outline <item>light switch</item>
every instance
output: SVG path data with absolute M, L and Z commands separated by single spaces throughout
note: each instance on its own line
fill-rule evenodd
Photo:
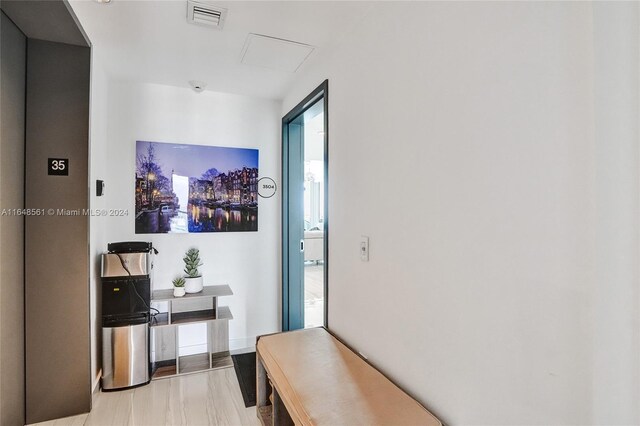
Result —
M 360 257 L 362 261 L 367 262 L 369 261 L 369 238 L 366 236 L 362 236 L 360 242 Z

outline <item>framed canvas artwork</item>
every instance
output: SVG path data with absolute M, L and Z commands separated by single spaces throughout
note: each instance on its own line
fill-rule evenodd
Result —
M 135 219 L 135 230 L 136 234 L 161 233 L 188 233 L 258 231 L 258 149 L 253 149 L 136 141 Z

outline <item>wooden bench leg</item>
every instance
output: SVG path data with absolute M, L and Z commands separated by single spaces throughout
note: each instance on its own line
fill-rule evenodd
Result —
M 256 397 L 257 407 L 261 407 L 267 405 L 268 395 L 268 380 L 266 371 L 263 365 L 262 360 L 259 354 L 257 352 L 256 357 Z
M 280 398 L 275 388 L 271 386 L 266 370 L 263 365 L 259 352 L 257 352 L 256 357 L 256 413 L 261 422 L 265 426 L 294 426 L 294 422 L 287 411 L 283 402 Z M 272 399 L 268 398 L 271 394 Z
M 269 400 L 269 395 L 271 388 L 266 371 L 263 365 L 259 352 L 256 352 L 256 414 L 263 426 L 272 426 L 273 424 L 272 408 L 271 403 Z
M 294 423 L 287 410 L 284 404 L 275 388 L 273 390 L 273 426 L 294 426 Z

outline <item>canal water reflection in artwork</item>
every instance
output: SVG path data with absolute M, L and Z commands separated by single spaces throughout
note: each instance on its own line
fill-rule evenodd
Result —
M 188 232 L 214 232 L 237 231 L 258 231 L 258 224 L 257 205 L 254 209 L 249 207 L 243 208 L 224 208 L 220 207 L 214 208 L 203 206 L 190 205 L 188 219 Z

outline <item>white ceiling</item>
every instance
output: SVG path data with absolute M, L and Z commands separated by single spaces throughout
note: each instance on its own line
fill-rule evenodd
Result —
M 342 36 L 369 8 L 371 2 L 287 1 L 216 1 L 211 3 L 229 9 L 223 30 L 186 23 L 187 0 L 155 1 L 113 0 L 108 4 L 87 0 L 71 0 L 71 4 L 98 55 L 105 59 L 107 73 L 114 78 L 187 87 L 189 79 L 207 82 L 207 90 L 241 94 L 282 100 L 296 73 L 270 69 L 241 63 L 243 48 L 250 32 L 293 41 L 314 46 L 315 50 L 296 72 L 300 73 L 312 62 L 314 56 L 331 50 L 340 40 Z

